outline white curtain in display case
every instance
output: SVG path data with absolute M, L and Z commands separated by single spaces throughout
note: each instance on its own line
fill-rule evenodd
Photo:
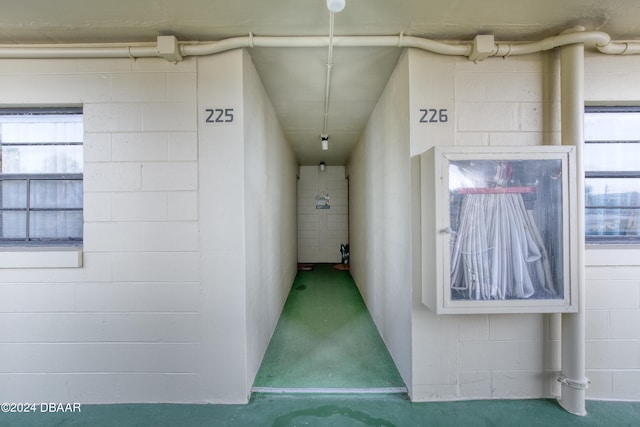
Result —
M 441 312 L 548 312 L 572 310 L 571 293 L 572 280 L 569 256 L 571 229 L 569 210 L 571 200 L 569 173 L 573 151 L 565 147 L 530 147 L 522 150 L 481 147 L 469 148 L 456 147 L 438 149 L 424 156 L 423 171 L 427 176 L 422 182 L 439 187 L 431 191 L 423 188 L 423 209 L 431 210 L 435 207 L 434 218 L 436 222 L 433 238 L 437 243 L 435 269 L 443 268 L 436 276 L 437 297 L 422 297 Z M 423 247 L 429 253 L 429 231 L 423 235 Z M 423 227 L 434 227 L 425 222 L 429 215 L 423 215 Z M 423 281 L 423 288 L 427 294 L 432 292 Z M 434 207 L 430 206 L 429 199 L 433 200 Z M 423 257 L 428 266 L 431 261 Z M 428 271 L 424 278 L 430 278 Z
M 451 280 L 452 298 L 477 300 L 527 298 L 534 297 L 538 299 L 563 297 L 556 289 L 547 251 L 533 212 L 540 203 L 536 197 L 537 193 L 559 194 L 558 180 L 547 178 L 560 176 L 560 162 L 555 160 L 484 161 L 451 161 L 449 167 L 449 184 L 452 200 L 459 204 L 459 208 L 452 211 L 452 224 L 458 224 L 452 231 L 451 246 Z M 557 218 L 559 204 L 548 204 L 543 207 L 549 218 Z M 561 245 L 561 240 L 546 242 L 550 245 Z M 525 196 L 528 202 L 525 206 Z

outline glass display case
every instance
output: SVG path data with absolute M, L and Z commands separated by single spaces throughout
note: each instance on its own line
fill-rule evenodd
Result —
M 576 278 L 571 255 L 575 249 L 575 199 L 575 155 L 572 147 L 538 146 L 533 147 L 435 147 L 423 154 L 421 159 L 422 193 L 423 302 L 437 313 L 560 312 L 576 311 Z

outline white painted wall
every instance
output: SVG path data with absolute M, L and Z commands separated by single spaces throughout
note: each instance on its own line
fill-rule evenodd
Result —
M 345 166 L 325 166 L 325 170 L 321 171 L 319 166 L 301 166 L 299 170 L 299 178 L 297 186 L 297 207 L 298 245 L 298 262 L 305 263 L 338 263 L 342 261 L 341 244 L 349 244 L 348 225 L 348 182 L 345 176 Z M 328 196 L 329 209 L 317 209 L 317 197 Z
M 85 118 L 85 238 L 83 267 L 71 269 L 0 269 L 0 366 L 0 401 L 118 402 L 203 401 L 201 374 L 202 318 L 198 225 L 198 150 L 196 104 L 196 61 L 186 61 L 176 65 L 157 60 L 3 60 L 0 69 L 0 87 L 3 105 L 84 105 Z
M 544 315 L 436 315 L 420 302 L 421 290 L 414 276 L 413 286 L 413 382 L 412 399 L 417 400 L 429 400 L 536 397 L 551 395 L 551 376 L 546 372 L 558 368 L 549 350 L 549 317 Z M 448 108 L 450 121 L 443 124 L 422 124 L 416 119 L 411 122 L 411 138 L 412 154 L 416 155 L 435 145 L 540 145 L 548 137 L 542 118 L 548 104 L 559 100 L 546 101 L 544 82 L 548 80 L 545 55 L 511 58 L 507 61 L 488 60 L 476 64 L 461 58 L 452 58 L 416 51 L 410 51 L 411 107 L 413 113 L 422 108 Z M 414 200 L 419 201 L 419 196 L 414 185 Z M 415 177 L 419 177 L 419 171 L 414 171 Z
M 292 150 L 284 137 L 274 110 L 248 53 L 243 51 L 244 108 L 245 172 L 245 189 L 246 289 L 247 345 L 247 388 L 251 387 L 275 327 L 297 271 L 296 187 L 298 164 Z
M 410 51 L 411 105 L 413 115 L 418 108 L 454 108 L 453 124 L 449 129 L 421 127 L 413 118 L 411 124 L 411 151 L 415 156 L 433 145 L 537 145 L 559 143 L 559 107 L 558 64 L 555 52 L 501 60 L 490 59 L 476 64 L 460 58 L 449 58 L 416 51 Z M 559 369 L 559 339 L 552 325 L 556 318 L 551 315 L 435 315 L 420 303 L 419 280 L 415 280 L 417 268 L 414 273 L 412 333 L 413 337 L 413 380 L 412 399 L 417 400 L 432 400 L 529 397 L 552 396 L 556 390 L 553 372 Z M 587 375 L 592 382 L 587 394 L 588 398 L 640 400 L 640 337 L 635 326 L 640 320 L 639 249 L 633 248 L 587 247 L 587 307 Z M 600 55 L 589 55 L 586 62 L 586 100 L 592 103 L 640 102 L 640 90 L 636 83 L 640 77 L 639 57 L 607 57 Z M 419 177 L 419 171 L 414 169 L 414 180 Z M 414 237 L 420 226 L 414 223 Z M 414 193 L 414 201 L 419 201 L 419 195 Z
M 295 182 L 296 164 L 283 138 L 255 71 L 243 51 L 171 64 L 161 59 L 117 60 L 3 60 L 0 67 L 0 88 L 4 105 L 83 105 L 85 117 L 85 231 L 82 268 L 13 268 L 4 261 L 0 270 L 0 385 L 0 401 L 49 401 L 95 403 L 143 402 L 247 402 L 250 386 L 275 323 L 295 271 Z M 235 122 L 228 124 L 205 124 L 205 108 L 234 108 Z M 263 206 L 266 195 L 276 201 L 272 206 Z
M 296 233 L 282 224 L 284 218 L 293 223 L 295 202 L 294 165 L 246 54 L 240 51 L 173 64 L 157 59 L 121 60 L 2 60 L 0 65 L 0 89 L 4 105 L 85 105 L 85 239 L 82 268 L 12 268 L 4 257 L 0 265 L 0 401 L 157 402 L 244 402 L 283 297 L 296 252 Z M 549 315 L 435 315 L 422 306 L 415 278 L 420 274 L 416 261 L 417 170 L 414 157 L 432 144 L 481 145 L 534 145 L 558 141 L 557 63 L 553 53 L 472 63 L 410 50 L 403 55 L 349 162 L 352 274 L 415 400 L 551 396 L 551 372 L 559 368 Z M 638 248 L 587 247 L 587 373 L 592 382 L 587 394 L 591 398 L 640 400 L 640 265 Z M 586 56 L 586 100 L 591 103 L 639 102 L 640 57 Z M 415 126 L 415 108 L 430 108 L 435 99 L 454 111 L 454 129 L 431 132 Z M 204 125 L 204 108 L 235 108 L 237 124 L 221 127 Z M 264 289 L 254 262 L 268 275 Z M 264 205 L 265 198 L 278 201 L 282 210 Z
M 586 340 L 586 362 L 587 376 L 592 380 L 586 396 L 597 399 L 640 400 L 640 248 L 636 246 L 631 248 L 617 248 L 609 246 L 588 245 L 586 253 Z M 612 105 L 640 104 L 640 56 L 608 57 L 588 53 L 585 59 L 585 103 L 595 105 Z
M 405 53 L 401 58 L 371 116 L 361 137 L 348 162 L 348 169 L 351 201 L 349 212 L 351 247 L 351 273 L 388 348 L 406 384 L 411 388 L 411 273 L 412 269 L 411 248 L 411 175 L 409 145 L 409 100 L 408 57 Z
M 238 50 L 213 57 L 199 58 L 197 70 L 199 153 L 199 167 L 200 267 L 201 304 L 199 308 L 201 318 L 199 364 L 202 376 L 203 395 L 212 401 L 223 402 L 238 402 L 246 399 L 248 377 L 246 368 L 248 361 L 247 345 L 246 292 L 247 272 L 245 218 L 247 212 L 245 204 L 245 145 L 243 141 L 244 128 L 242 55 Z M 236 117 L 233 123 L 205 123 L 205 111 L 209 108 L 233 108 Z

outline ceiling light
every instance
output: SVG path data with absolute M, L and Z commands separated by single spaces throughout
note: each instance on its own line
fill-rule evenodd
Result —
M 326 151 L 327 149 L 328 151 L 328 139 L 329 139 L 328 135 L 322 135 L 321 138 L 321 142 L 322 150 Z
M 343 10 L 345 6 L 345 0 L 327 0 L 327 7 L 331 12 L 335 13 L 339 12 Z

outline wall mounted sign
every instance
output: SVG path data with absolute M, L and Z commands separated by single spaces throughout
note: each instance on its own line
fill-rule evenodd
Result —
M 315 199 L 316 201 L 316 209 L 330 209 L 330 205 L 329 201 L 330 199 L 329 194 L 319 193 L 321 194 L 316 195 Z

